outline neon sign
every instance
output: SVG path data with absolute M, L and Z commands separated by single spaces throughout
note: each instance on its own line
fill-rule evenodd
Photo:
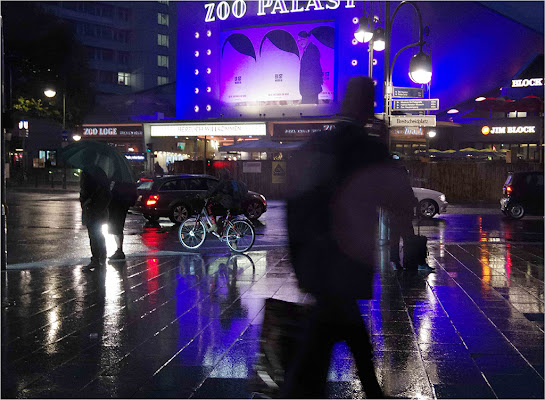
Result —
M 530 86 L 534 87 L 539 86 L 543 86 L 543 78 L 534 78 L 530 79 L 524 79 L 512 80 L 512 87 L 526 87 Z
M 320 10 L 333 10 L 339 8 L 341 4 L 341 0 L 310 0 L 306 2 L 299 0 L 258 0 L 258 10 L 257 15 L 260 16 L 279 13 L 282 14 Z M 245 0 L 235 0 L 234 2 L 222 1 L 218 3 L 208 3 L 204 5 L 206 12 L 205 22 L 213 22 L 217 19 L 222 20 L 226 20 L 231 14 L 236 18 L 241 18 L 247 13 L 247 5 Z M 344 8 L 355 8 L 355 0 L 344 0 Z
M 536 133 L 536 126 L 503 126 L 495 127 L 483 126 L 480 132 L 484 135 L 493 134 L 515 134 L 532 133 Z

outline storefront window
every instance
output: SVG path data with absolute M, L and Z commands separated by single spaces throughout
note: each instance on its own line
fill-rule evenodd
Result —
M 39 163 L 40 165 L 44 165 L 45 168 L 51 167 L 55 167 L 57 165 L 56 158 L 56 151 L 39 150 Z

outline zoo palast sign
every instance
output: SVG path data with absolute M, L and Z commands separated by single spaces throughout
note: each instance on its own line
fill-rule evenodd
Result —
M 355 4 L 356 0 L 296 0 L 258 0 L 257 3 L 258 10 L 256 15 L 261 16 L 278 13 L 283 14 L 324 10 L 334 10 L 344 5 L 344 8 L 355 8 Z M 247 1 L 243 0 L 212 2 L 204 4 L 206 11 L 205 22 L 211 22 L 216 21 L 216 18 L 220 20 L 226 20 L 231 14 L 236 18 L 241 18 L 246 15 L 247 9 Z

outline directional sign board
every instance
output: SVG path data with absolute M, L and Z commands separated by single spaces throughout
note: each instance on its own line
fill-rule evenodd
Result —
M 390 116 L 390 126 L 395 127 L 436 127 L 436 115 L 423 115 L 421 116 Z
M 439 110 L 439 99 L 392 99 L 393 104 L 392 109 L 395 110 Z
M 415 88 L 397 87 L 393 87 L 393 97 L 404 98 L 423 98 L 423 89 L 421 88 Z

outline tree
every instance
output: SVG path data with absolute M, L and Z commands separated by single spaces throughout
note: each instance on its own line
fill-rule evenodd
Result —
M 90 83 L 86 49 L 75 37 L 72 27 L 67 23 L 41 9 L 36 2 L 4 1 L 0 4 L 4 24 L 5 74 L 6 79 L 8 111 L 14 112 L 23 111 L 28 115 L 50 118 L 62 122 L 63 89 L 66 95 L 66 123 L 68 127 L 81 124 L 86 113 L 93 104 L 93 94 Z M 43 92 L 46 86 L 54 87 L 58 94 L 53 99 L 45 99 Z

